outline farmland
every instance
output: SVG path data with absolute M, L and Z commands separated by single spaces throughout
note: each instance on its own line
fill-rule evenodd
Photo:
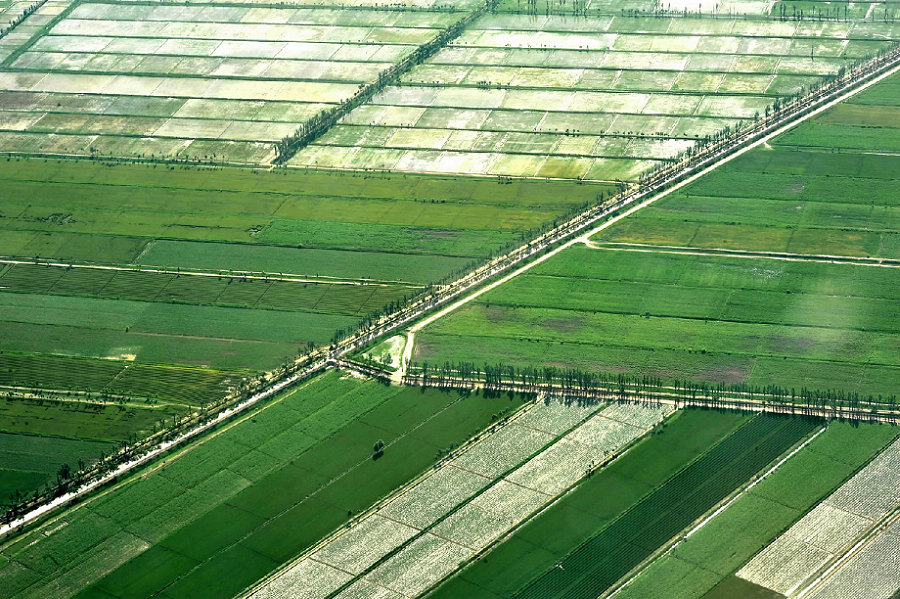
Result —
M 4 505 L 18 503 L 9 499 L 17 492 L 26 495 L 40 486 L 53 480 L 62 465 L 70 462 L 73 466 L 79 458 L 91 462 L 115 447 L 111 444 L 100 442 L 37 436 L 0 433 L 0 496 Z
M 624 599 L 636 599 L 665 593 L 674 599 L 682 599 L 718 596 L 711 589 L 733 583 L 736 579 L 730 575 L 776 537 L 780 532 L 823 499 L 898 435 L 894 428 L 882 425 L 865 425 L 855 426 L 845 423 L 832 423 L 824 431 L 767 477 L 669 552 L 658 558 L 642 570 L 637 578 L 615 596 Z
M 526 524 L 503 543 L 428 596 L 511 597 L 596 596 L 672 536 L 811 429 L 811 424 L 800 421 L 702 412 L 686 412 L 669 422 L 658 435 L 650 436 L 605 469 L 584 480 L 576 490 Z M 751 459 L 739 458 L 760 442 L 766 449 Z
M 609 244 L 632 244 L 751 250 L 758 251 L 888 258 L 900 258 L 900 223 L 893 183 L 898 163 L 896 156 L 900 109 L 892 92 L 900 79 L 894 76 L 770 142 L 769 146 L 738 158 L 710 176 L 635 215 L 634 219 L 603 232 L 596 240 Z
M 297 588 L 304 588 L 309 597 L 351 597 L 378 587 L 386 590 L 390 597 L 415 596 L 440 581 L 473 554 L 485 548 L 583 477 L 585 471 L 594 468 L 664 419 L 672 408 L 630 405 L 604 406 L 582 406 L 556 401 L 537 404 L 505 426 L 460 453 L 429 476 L 410 487 L 348 531 L 328 541 L 252 593 L 250 597 L 288 597 Z
M 0 176 L 11 195 L 0 210 L 3 230 L 0 252 L 21 262 L 0 267 L 0 349 L 8 366 L 0 372 L 1 384 L 116 393 L 202 403 L 217 398 L 247 374 L 271 369 L 311 346 L 326 344 L 341 331 L 350 331 L 362 320 L 518 240 L 524 230 L 533 229 L 592 200 L 604 187 L 571 186 L 564 198 L 547 199 L 544 182 L 483 186 L 445 178 L 338 175 L 327 173 L 259 173 L 237 170 L 167 169 L 165 184 L 160 184 L 158 167 L 13 159 L 0 164 Z M 508 223 L 497 231 L 485 227 L 493 218 Z M 167 384 L 151 384 L 141 372 L 165 379 Z M 28 263 L 36 259 L 58 261 L 59 266 Z
M 0 0 L 0 432 L 0 599 L 90 598 L 531 599 L 793 597 L 895 599 L 900 501 L 900 442 L 894 426 L 832 421 L 843 416 L 890 420 L 900 374 L 898 159 L 900 11 L 896 2 L 855 3 L 808 0 L 728 0 L 705 8 L 695 0 L 667 4 L 645 0 L 310 0 L 299 3 L 205 0 Z M 753 122 L 762 139 L 751 150 L 735 133 Z M 813 112 L 846 92 L 848 100 Z
M 853 144 L 872 123 L 851 103 L 844 103 L 734 161 L 485 295 L 453 316 L 436 322 L 417 337 L 416 361 L 492 363 L 499 354 L 504 363 L 519 365 L 545 363 L 582 369 L 645 374 L 668 380 L 687 379 L 757 385 L 778 384 L 788 388 L 835 389 L 889 397 L 900 374 L 897 356 L 896 267 L 882 267 L 869 258 L 892 257 L 898 231 L 891 217 L 896 210 L 893 178 L 899 161 L 876 135 L 865 149 Z M 877 85 L 850 102 L 879 102 L 884 111 L 894 110 L 881 88 L 894 89 L 896 78 Z M 832 153 L 812 144 L 821 127 L 838 129 L 824 144 L 847 140 Z M 840 262 L 822 256 L 848 256 Z
M 313 117 L 350 99 L 355 93 L 460 18 L 464 12 L 349 10 L 329 7 L 308 8 L 226 5 L 150 6 L 140 3 L 64 2 L 64 10 L 39 29 L 4 60 L 0 84 L 1 147 L 6 151 L 33 154 L 101 155 L 188 159 L 256 164 L 270 161 L 274 156 L 273 142 L 292 134 Z
M 4 563 L 0 568 L 3 596 L 59 596 L 103 594 L 145 596 L 163 589 L 172 597 L 222 596 L 237 593 L 335 528 L 426 468 L 441 454 L 520 405 L 521 399 L 486 399 L 481 396 L 399 389 L 352 379 L 334 371 L 303 386 L 142 474 L 47 523 L 45 527 L 3 546 Z M 372 460 L 372 444 L 379 439 L 386 444 L 383 457 Z M 231 568 L 235 560 L 243 561 L 240 569 Z
M 86 402 L 25 399 L 8 399 L 0 403 L 0 498 L 0 505 L 5 507 L 11 504 L 10 497 L 19 491 L 24 497 L 45 485 L 54 482 L 63 464 L 75 471 L 80 463 L 89 464 L 103 454 L 109 454 L 118 449 L 119 444 L 150 433 L 170 420 L 185 413 L 187 409 L 176 404 L 148 406 L 140 404 L 120 405 L 106 405 Z
M 802 589 L 821 568 L 832 563 L 856 544 L 863 534 L 879 525 L 888 515 L 900 506 L 900 489 L 897 472 L 900 467 L 900 443 L 895 442 L 823 501 L 807 513 L 790 528 L 755 556 L 737 572 L 738 576 L 758 585 L 786 595 Z M 890 592 L 900 587 L 900 580 L 894 579 L 895 585 Z
M 684 151 L 727 128 L 735 129 L 765 115 L 775 102 L 805 90 L 856 61 L 888 47 L 895 34 L 891 24 L 858 23 L 827 26 L 725 19 L 714 22 L 686 18 L 570 17 L 496 14 L 483 16 L 439 52 L 404 75 L 400 84 L 386 89 L 354 111 L 291 161 L 292 165 L 335 168 L 371 168 L 410 172 L 446 172 L 487 175 L 616 181 L 635 181 L 639 175 L 679 156 Z

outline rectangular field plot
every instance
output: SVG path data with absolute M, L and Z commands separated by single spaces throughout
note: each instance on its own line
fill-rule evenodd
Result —
M 10 495 L 17 491 L 23 494 L 27 494 L 42 484 L 52 482 L 62 464 L 69 464 L 74 471 L 79 458 L 89 463 L 100 457 L 101 453 L 107 453 L 115 449 L 115 445 L 111 443 L 78 439 L 57 438 L 26 434 L 22 435 L 0 432 L 0 506 L 8 505 Z
M 644 28 L 648 20 L 625 17 L 574 18 L 497 14 L 483 16 L 446 47 L 404 76 L 402 86 L 389 87 L 345 118 L 340 124 L 292 159 L 291 164 L 299 167 L 360 168 L 355 156 L 364 151 L 392 152 L 390 160 L 375 167 L 389 170 L 632 182 L 643 173 L 683 154 L 699 141 L 728 127 L 733 129 L 760 117 L 776 99 L 803 91 L 864 56 L 871 56 L 884 46 L 868 42 L 872 38 L 894 39 L 898 35 L 889 24 L 857 23 L 814 31 L 797 23 L 728 20 L 702 36 L 688 33 L 710 28 L 710 22 L 693 19 L 661 19 L 659 28 Z
M 778 536 L 780 532 L 828 495 L 848 477 L 897 436 L 897 431 L 889 425 L 845 423 L 832 423 L 789 459 L 666 554 L 652 561 L 617 595 L 625 599 L 636 599 L 664 595 L 679 599 L 698 599 L 714 588 L 710 596 L 727 596 L 726 587 L 737 588 L 751 585 L 742 579 L 731 576 L 733 572 Z M 844 451 L 849 445 L 855 449 L 851 454 Z M 762 594 L 765 587 L 753 586 Z
M 0 138 L 0 152 L 129 156 L 146 155 L 223 160 L 229 162 L 258 163 L 273 157 L 272 150 L 252 147 L 255 142 L 269 144 L 293 133 L 308 119 L 351 98 L 358 90 L 460 18 L 463 13 L 421 11 L 345 10 L 338 8 L 258 8 L 228 5 L 154 6 L 83 2 L 53 21 L 1 64 L 11 71 L 0 70 L 0 96 L 15 93 L 21 102 L 17 109 L 0 100 L 0 130 L 59 135 L 66 144 L 30 146 L 28 137 Z M 163 152 L 142 139 L 182 142 Z M 42 17 L 34 14 L 21 27 Z M 143 125 L 131 130 L 124 122 Z
M 606 242 L 652 246 L 666 246 L 860 257 L 900 259 L 900 212 L 892 179 L 900 163 L 896 153 L 900 114 L 889 92 L 897 81 L 895 77 L 880 83 L 772 141 L 767 147 L 757 149 L 733 161 L 708 176 L 600 234 L 596 239 Z
M 525 367 L 551 363 L 590 371 L 619 372 L 625 369 L 670 379 L 686 379 L 766 385 L 773 381 L 795 388 L 841 389 L 888 396 L 899 369 L 896 357 L 897 321 L 894 269 L 850 264 L 826 264 L 716 256 L 702 256 L 574 248 L 479 298 L 479 302 L 431 325 L 416 337 L 415 361 L 491 363 L 501 350 L 507 363 Z
M 3 548 L 6 560 L 0 567 L 4 596 L 152 595 L 162 591 L 179 596 L 234 596 L 343 525 L 349 511 L 358 512 L 431 467 L 438 450 L 458 444 L 491 423 L 491 415 L 515 410 L 522 401 L 409 390 L 362 381 L 333 371 L 273 400 L 264 408 L 172 458 L 160 468 L 120 485 L 66 513 L 57 525 L 34 533 L 29 542 Z M 289 590 L 293 585 L 327 595 L 351 576 L 317 561 L 315 567 L 295 569 L 284 580 Z M 372 461 L 370 435 L 378 434 L 386 443 L 385 455 Z M 396 528 L 402 540 L 408 529 L 387 521 L 374 532 L 383 535 Z M 360 560 L 379 547 L 351 546 Z
M 848 551 L 865 533 L 880 523 L 882 519 L 900 506 L 900 446 L 896 441 L 854 476 L 758 554 L 738 571 L 737 575 L 756 584 L 786 595 L 802 588 L 821 569 Z M 847 564 L 838 569 L 838 580 L 826 582 L 824 591 L 813 596 L 833 596 L 837 589 L 846 585 L 848 580 L 859 576 L 853 565 Z M 890 530 L 880 533 L 868 550 L 879 554 L 883 543 L 895 545 L 894 532 Z M 886 580 L 872 580 L 875 587 L 900 583 L 896 577 L 890 577 Z M 861 554 L 850 562 L 872 558 Z M 887 593 L 880 596 L 888 597 L 897 588 L 892 586 Z
M 825 582 L 808 595 L 812 599 L 841 599 L 846 598 L 893 599 L 900 588 L 900 536 L 900 525 L 895 521 L 891 526 L 884 530 L 845 563 Z
M 414 596 L 445 578 L 475 552 L 481 551 L 582 477 L 587 469 L 603 462 L 609 453 L 620 449 L 668 416 L 672 409 L 643 406 L 583 406 L 552 399 L 531 406 L 498 431 L 493 431 L 419 481 L 403 490 L 360 522 L 325 542 L 321 548 L 300 559 L 282 575 L 259 586 L 251 596 L 260 598 L 288 593 L 295 572 L 318 571 L 318 563 L 355 576 L 344 581 L 338 596 L 348 599 L 381 586 L 403 596 Z M 607 434 L 605 442 L 595 443 L 598 429 L 618 430 L 623 427 L 633 431 L 628 435 Z M 477 473 L 472 469 L 484 470 L 485 455 L 502 455 L 490 464 L 487 472 Z M 555 432 L 538 434 L 531 426 L 542 424 Z M 310 591 L 310 598 L 323 599 L 331 592 Z M 595 432 L 577 435 L 586 427 Z M 635 422 L 635 427 L 621 421 Z
M 642 437 L 630 450 L 602 469 L 595 471 L 582 483 L 508 536 L 505 540 L 426 596 L 431 597 L 538 597 L 575 596 L 596 597 L 643 558 L 677 533 L 678 521 L 688 525 L 703 503 L 715 504 L 715 495 L 753 473 L 737 473 L 734 468 L 751 470 L 755 467 L 732 455 L 732 451 L 756 453 L 742 443 L 766 445 L 768 456 L 755 456 L 756 468 L 780 450 L 768 444 L 774 443 L 783 448 L 810 430 L 806 424 L 790 432 L 780 427 L 793 428 L 791 422 L 763 421 L 735 413 L 714 413 L 689 410 L 677 412 L 653 434 Z M 693 482 L 708 467 L 706 483 Z M 677 502 L 678 507 L 657 508 L 663 502 Z M 682 499 L 681 488 L 690 496 Z

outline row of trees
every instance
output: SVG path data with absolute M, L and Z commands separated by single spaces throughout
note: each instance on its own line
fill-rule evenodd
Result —
M 896 413 L 899 418 L 897 396 L 870 395 L 838 389 L 817 389 L 735 383 L 715 382 L 680 379 L 665 380 L 657 376 L 623 373 L 593 372 L 572 368 L 518 366 L 502 363 L 477 366 L 471 362 L 447 362 L 439 365 L 411 364 L 406 375 L 408 383 L 441 388 L 470 388 L 481 386 L 488 392 L 500 393 L 513 390 L 530 393 L 551 393 L 589 402 L 613 399 L 651 401 L 665 399 L 689 405 L 706 405 L 710 407 L 776 405 L 794 408 L 798 413 L 826 415 L 868 420 L 875 411 Z
M 31 15 L 46 2 L 46 0 L 42 0 L 29 6 L 20 14 L 9 22 L 5 28 L 0 28 L 0 37 L 2 37 L 8 33 L 17 26 L 22 23 L 25 19 Z
M 358 107 L 367 102 L 389 85 L 397 83 L 402 75 L 429 58 L 460 35 L 469 24 L 486 12 L 494 9 L 500 0 L 487 0 L 481 7 L 443 30 L 432 40 L 419 46 L 407 57 L 379 74 L 375 81 L 367 84 L 361 84 L 357 92 L 347 101 L 333 108 L 327 109 L 313 116 L 292 134 L 283 138 L 275 144 L 276 164 L 284 164 L 299 151 L 332 127 L 342 118 Z

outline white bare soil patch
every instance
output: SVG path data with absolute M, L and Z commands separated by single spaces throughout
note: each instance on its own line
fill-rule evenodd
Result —
M 0 100 L 0 133 L 21 132 L 18 136 L 0 135 L 0 151 L 38 153 L 203 158 L 255 164 L 273 157 L 272 143 L 294 132 L 311 117 L 348 100 L 356 92 L 465 14 L 422 10 L 417 11 L 317 8 L 229 6 L 122 4 L 98 2 L 79 5 L 55 24 L 42 8 L 15 29 L 26 36 L 15 41 L 19 45 L 34 37 L 34 42 L 8 65 L 19 72 L 0 71 L 0 96 L 11 93 L 22 100 L 15 109 L 7 109 Z M 347 160 L 351 154 L 331 154 L 329 160 Z M 8 56 L 0 43 L 0 59 Z M 25 110 L 30 98 L 34 107 Z
M 890 599 L 900 587 L 900 524 L 896 522 L 864 547 L 844 564 L 820 586 L 807 596 L 810 599 Z
M 900 440 L 891 445 L 875 459 L 747 563 L 737 574 L 747 580 L 785 595 L 790 595 L 808 584 L 817 573 L 851 549 L 874 526 L 900 505 Z

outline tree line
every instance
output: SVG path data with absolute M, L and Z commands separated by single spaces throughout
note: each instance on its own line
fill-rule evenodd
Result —
M 305 122 L 292 134 L 275 143 L 276 160 L 274 164 L 283 165 L 298 152 L 331 128 L 342 118 L 358 107 L 366 103 L 388 86 L 399 82 L 400 77 L 417 65 L 424 62 L 460 35 L 469 24 L 486 12 L 494 9 L 500 0 L 486 0 L 482 6 L 440 32 L 434 39 L 419 46 L 409 55 L 396 64 L 379 73 L 375 81 L 360 86 L 357 92 L 347 101 L 337 106 L 322 111 Z
M 787 387 L 774 384 L 762 385 L 739 382 L 733 383 L 702 381 L 678 378 L 667 380 L 657 376 L 627 373 L 594 372 L 573 368 L 518 366 L 504 363 L 486 364 L 478 367 L 472 362 L 448 362 L 432 366 L 427 362 L 409 365 L 405 383 L 442 388 L 473 388 L 480 385 L 488 393 L 501 393 L 513 390 L 531 393 L 549 393 L 589 402 L 606 400 L 645 401 L 671 400 L 677 405 L 706 405 L 710 407 L 726 407 L 744 404 L 748 407 L 770 404 L 794 408 L 798 413 L 828 415 L 859 420 L 869 419 L 876 411 L 889 412 L 899 417 L 896 395 L 866 394 L 838 389 L 822 389 Z

